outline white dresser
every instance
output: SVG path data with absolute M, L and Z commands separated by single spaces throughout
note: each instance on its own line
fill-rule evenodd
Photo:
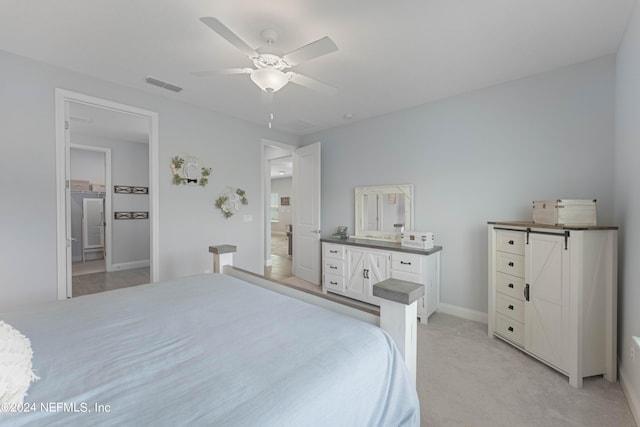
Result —
M 380 305 L 379 299 L 373 295 L 372 289 L 374 284 L 389 278 L 404 280 L 425 285 L 425 295 L 418 300 L 418 316 L 425 325 L 429 316 L 438 309 L 440 298 L 440 253 L 443 247 L 437 246 L 428 250 L 423 250 L 404 247 L 397 243 L 352 238 L 344 240 L 328 238 L 322 240 L 323 275 L 322 277 L 323 291 L 341 295 L 376 305 Z
M 581 388 L 584 377 L 603 374 L 610 381 L 615 381 L 617 374 L 616 346 L 617 258 L 617 227 L 589 227 L 571 228 L 519 222 L 490 222 L 488 228 L 488 256 L 489 314 L 488 335 L 501 338 L 568 376 L 572 386 Z

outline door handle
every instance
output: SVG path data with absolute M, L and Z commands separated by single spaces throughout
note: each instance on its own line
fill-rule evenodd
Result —
M 526 301 L 530 301 L 530 285 L 528 284 L 526 284 L 524 290 L 524 297 Z

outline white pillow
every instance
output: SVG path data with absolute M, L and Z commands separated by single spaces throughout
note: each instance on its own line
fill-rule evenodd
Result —
M 18 404 L 23 403 L 24 398 L 31 383 L 39 379 L 32 371 L 32 351 L 30 342 L 31 341 L 10 325 L 0 320 L 0 404 L 9 403 Z

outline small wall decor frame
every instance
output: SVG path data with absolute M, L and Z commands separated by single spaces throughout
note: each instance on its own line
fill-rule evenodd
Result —
M 289 206 L 290 204 L 290 197 L 282 197 L 280 198 L 281 204 L 280 202 L 281 206 Z
M 190 156 L 174 156 L 171 160 L 171 169 L 173 177 L 172 182 L 175 185 L 198 185 L 204 188 L 208 183 L 209 177 L 213 169 L 206 167 L 200 167 L 197 158 Z
M 216 208 L 220 209 L 225 218 L 229 218 L 243 206 L 248 204 L 248 200 L 245 191 L 239 188 L 234 189 L 229 187 L 216 199 L 215 204 Z
M 149 189 L 148 187 L 136 186 L 125 186 L 118 185 L 114 186 L 114 193 L 119 194 L 147 194 L 149 193 Z
M 148 212 L 114 212 L 114 219 L 117 220 L 124 220 L 145 219 L 149 219 L 149 215 Z

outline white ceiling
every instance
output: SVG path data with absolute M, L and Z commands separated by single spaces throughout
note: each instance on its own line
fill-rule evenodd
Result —
M 292 177 L 293 171 L 293 160 L 291 156 L 279 158 L 270 161 L 270 175 L 272 179 L 285 178 Z
M 422 104 L 430 101 L 512 80 L 616 52 L 635 0 L 370 0 L 366 1 L 306 0 L 0 0 L 0 49 L 98 77 L 110 81 L 248 120 L 266 126 L 270 111 L 260 103 L 260 91 L 246 75 L 223 75 L 207 78 L 193 77 L 192 71 L 251 66 L 249 59 L 198 20 L 204 16 L 215 16 L 252 47 L 261 46 L 260 31 L 271 27 L 279 32 L 278 47 L 287 52 L 327 35 L 335 42 L 339 50 L 295 67 L 296 71 L 337 87 L 337 95 L 323 95 L 290 83 L 275 94 L 273 127 L 287 132 L 306 134 Z M 184 87 L 178 94 L 146 84 L 147 75 Z

